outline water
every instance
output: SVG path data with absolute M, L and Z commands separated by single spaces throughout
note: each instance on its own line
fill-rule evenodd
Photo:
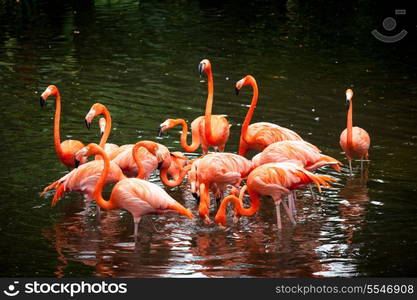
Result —
M 416 180 L 417 176 L 416 134 L 417 86 L 416 51 L 412 43 L 415 32 L 396 44 L 382 44 L 370 35 L 372 28 L 380 29 L 383 18 L 393 15 L 393 8 L 369 3 L 330 3 L 323 7 L 297 1 L 273 3 L 267 1 L 242 4 L 237 2 L 181 1 L 74 1 L 70 3 L 35 1 L 0 1 L 0 92 L 3 105 L 1 121 L 1 181 L 0 222 L 1 276 L 94 277 L 301 277 L 416 276 L 417 230 Z M 68 194 L 56 207 L 50 208 L 51 193 L 44 199 L 37 195 L 44 187 L 67 172 L 54 153 L 52 131 L 54 109 L 52 100 L 41 110 L 38 102 L 39 94 L 50 84 L 58 85 L 62 98 L 61 137 L 78 139 L 86 143 L 99 141 L 97 123 L 90 131 L 85 128 L 83 118 L 93 103 L 100 102 L 108 107 L 113 117 L 114 127 L 109 141 L 119 144 L 132 143 L 142 139 L 156 140 L 174 150 L 180 150 L 178 130 L 173 130 L 160 139 L 155 136 L 159 124 L 167 118 L 180 117 L 190 121 L 203 113 L 206 96 L 206 80 L 198 76 L 197 65 L 204 57 L 212 61 L 215 85 L 214 113 L 227 115 L 232 125 L 227 151 L 237 152 L 240 128 L 251 96 L 250 88 L 243 88 L 239 96 L 234 95 L 234 83 L 248 73 L 256 77 L 260 90 L 260 97 L 253 121 L 269 121 L 292 129 L 330 155 L 347 163 L 338 145 L 339 134 L 345 127 L 344 89 L 354 88 L 354 123 L 366 129 L 372 137 L 371 162 L 362 180 L 356 168 L 354 178 L 348 179 L 346 166 L 341 174 L 322 170 L 340 180 L 315 203 L 305 191 L 298 202 L 298 224 L 292 227 L 286 218 L 281 233 L 276 229 L 273 203 L 266 198 L 262 203 L 261 209 L 254 217 L 244 217 L 226 230 L 204 225 L 196 218 L 191 221 L 173 214 L 152 218 L 159 233 L 143 219 L 138 245 L 133 245 L 131 216 L 126 212 L 117 210 L 104 213 L 100 221 L 94 216 L 94 207 L 87 208 L 79 194 Z M 196 204 L 184 183 L 168 192 L 196 214 Z M 150 180 L 162 186 L 154 174 Z M 406 22 L 397 25 L 414 25 L 405 17 Z

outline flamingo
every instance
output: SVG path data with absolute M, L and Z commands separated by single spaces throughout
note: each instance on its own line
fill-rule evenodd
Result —
M 199 215 L 207 225 L 211 223 L 209 217 L 210 197 L 209 193 L 212 189 L 216 194 L 216 199 L 221 197 L 228 184 L 236 186 L 239 186 L 243 178 L 245 178 L 253 168 L 252 162 L 241 156 L 231 153 L 211 153 L 195 160 L 191 165 L 191 170 L 189 176 L 189 180 L 191 184 L 191 191 L 194 195 L 199 192 L 201 198 L 199 205 Z
M 150 153 L 156 157 L 160 171 L 160 178 L 163 184 L 169 187 L 176 187 L 181 183 L 191 167 L 191 165 L 184 166 L 181 160 L 183 161 L 187 159 L 181 156 L 177 156 L 174 154 L 169 152 L 167 148 L 155 142 L 149 141 L 139 141 L 133 148 L 132 153 L 134 157 L 135 162 L 141 160 L 139 153 L 137 150 L 139 147 L 143 147 Z M 138 178 L 145 179 L 145 171 L 143 167 L 139 169 Z M 174 177 L 170 181 L 169 176 Z
M 285 202 L 281 200 L 283 194 L 288 194 L 289 198 L 293 196 L 290 190 L 294 190 L 312 182 L 316 185 L 321 193 L 321 186 L 328 187 L 330 182 L 337 181 L 331 177 L 326 175 L 320 175 L 314 174 L 304 169 L 301 165 L 291 162 L 282 162 L 280 163 L 270 163 L 262 165 L 254 169 L 249 175 L 247 179 L 247 184 L 241 190 L 239 197 L 233 194 L 224 198 L 215 217 L 215 222 L 222 226 L 226 226 L 226 209 L 229 202 L 233 202 L 235 206 L 235 217 L 242 216 L 250 216 L 256 213 L 260 207 L 260 200 L 262 195 L 267 195 L 271 196 L 275 204 L 278 230 L 282 228 L 281 221 L 280 207 L 281 202 L 291 222 L 295 225 L 295 221 L 291 212 L 291 207 L 288 207 Z M 243 196 L 246 189 L 252 202 L 249 208 L 243 208 Z
M 352 103 L 353 91 L 350 89 L 346 89 L 346 104 L 348 107 L 347 124 L 347 128 L 343 130 L 340 136 L 340 146 L 344 151 L 347 158 L 349 162 L 350 175 L 352 175 L 352 158 L 360 158 L 361 162 L 361 173 L 363 169 L 363 160 L 364 158 L 368 159 L 369 157 L 368 151 L 370 146 L 370 137 L 366 130 L 356 126 L 352 128 Z
M 105 117 L 99 119 L 99 124 L 101 136 L 100 145 L 106 152 L 109 156 L 110 159 L 114 158 L 116 152 L 119 147 L 118 145 L 110 143 L 106 143 L 111 131 L 112 123 L 111 115 L 106 106 L 100 103 L 94 103 L 91 107 L 85 118 L 85 123 L 87 128 L 90 129 L 92 121 L 97 116 L 102 115 Z M 100 157 L 95 158 L 99 159 Z
M 300 163 L 307 171 L 313 172 L 317 169 L 324 166 L 329 165 L 337 171 L 340 171 L 340 167 L 341 163 L 337 160 L 329 156 L 321 154 L 319 149 L 312 144 L 305 141 L 299 141 L 285 140 L 287 141 L 276 142 L 268 146 L 260 153 L 254 156 L 252 160 L 255 168 L 263 164 L 274 162 L 280 162 L 291 161 Z
M 58 88 L 54 85 L 49 85 L 44 92 L 40 95 L 40 103 L 41 107 L 46 106 L 46 99 L 51 95 L 56 97 L 55 106 L 54 129 L 54 144 L 55 150 L 60 161 L 66 166 L 70 169 L 75 167 L 75 155 L 80 149 L 84 147 L 83 143 L 77 140 L 66 140 L 61 143 L 60 140 L 60 125 L 61 103 L 61 99 L 60 94 Z M 85 158 L 79 162 L 82 164 L 86 162 Z
M 103 169 L 103 160 L 94 160 L 81 165 L 71 171 L 67 174 L 50 185 L 44 188 L 40 195 L 41 197 L 48 191 L 52 189 L 56 189 L 51 205 L 55 206 L 61 197 L 65 194 L 74 191 L 84 194 L 87 201 L 91 201 L 93 198 L 94 187 Z M 104 184 L 112 184 L 126 178 L 119 166 L 113 162 L 110 162 L 109 171 Z M 74 158 L 78 162 L 78 158 L 83 161 L 86 157 L 81 156 L 79 151 Z
M 213 79 L 210 60 L 205 59 L 200 62 L 199 67 L 200 76 L 203 72 L 207 74 L 208 82 L 208 94 L 206 104 L 205 115 L 197 118 L 191 123 L 192 139 L 192 144 L 188 146 L 187 141 L 188 127 L 186 123 L 183 119 L 168 119 L 160 125 L 159 136 L 165 131 L 178 125 L 182 125 L 182 132 L 180 140 L 182 148 L 188 152 L 193 152 L 201 145 L 204 154 L 208 153 L 208 149 L 211 145 L 216 150 L 223 152 L 230 133 L 230 126 L 231 126 L 225 117 L 221 115 L 212 115 L 213 95 L 214 88 Z
M 236 82 L 236 94 L 238 94 L 240 89 L 244 86 L 251 85 L 253 89 L 253 94 L 251 104 L 242 126 L 239 149 L 238 154 L 244 156 L 251 149 L 261 151 L 274 142 L 278 142 L 284 140 L 303 140 L 296 132 L 269 122 L 261 122 L 250 124 L 258 99 L 258 89 L 256 81 L 254 77 L 248 74 L 247 76 Z
M 107 155 L 101 147 L 96 144 L 91 143 L 81 150 L 82 155 L 86 157 L 97 154 L 102 156 L 104 163 L 104 168 L 96 184 L 94 192 L 94 199 L 101 208 L 108 210 L 117 208 L 121 208 L 130 212 L 133 217 L 134 223 L 134 236 L 136 241 L 138 234 L 138 226 L 142 216 L 149 214 L 162 214 L 171 211 L 175 211 L 191 219 L 193 218 L 192 213 L 166 193 L 164 190 L 155 184 L 139 178 L 125 178 L 118 182 L 113 188 L 109 200 L 104 199 L 102 193 L 106 178 L 109 172 L 110 165 L 110 161 Z M 140 174 L 146 173 L 138 156 L 135 156 Z

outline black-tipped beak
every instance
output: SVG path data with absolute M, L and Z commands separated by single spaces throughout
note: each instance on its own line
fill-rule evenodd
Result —
M 90 129 L 91 125 L 91 123 L 86 120 L 85 121 L 85 122 L 87 129 Z
M 160 137 L 162 136 L 163 132 L 163 130 L 161 126 L 158 130 L 157 136 Z
M 104 133 L 104 131 L 100 131 L 100 137 L 102 137 Z
M 350 105 L 350 100 L 348 99 L 346 99 L 346 104 L 345 102 L 347 110 L 349 109 Z
M 164 161 L 162 161 L 158 163 L 158 167 L 156 167 L 160 170 L 162 166 L 163 162 Z
M 199 66 L 199 72 L 200 76 L 203 74 L 204 70 L 204 63 L 200 63 Z
M 236 95 L 239 95 L 239 89 L 235 87 L 235 91 Z
M 78 159 L 74 158 L 74 162 L 75 168 L 78 168 L 79 164 L 80 166 L 80 161 Z
M 43 107 L 47 104 L 46 103 L 45 98 L 44 100 L 42 96 L 40 96 L 40 106 Z
M 192 193 L 192 195 L 195 199 L 197 202 L 198 204 L 200 202 L 200 198 L 197 193 Z

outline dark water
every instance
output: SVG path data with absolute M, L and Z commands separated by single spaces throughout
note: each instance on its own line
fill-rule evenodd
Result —
M 0 97 L 2 102 L 1 127 L 0 276 L 184 277 L 294 277 L 417 276 L 417 206 L 416 202 L 417 146 L 417 78 L 414 17 L 397 15 L 398 32 L 403 25 L 409 32 L 407 37 L 395 44 L 386 44 L 378 41 L 369 34 L 372 29 L 384 30 L 381 25 L 385 17 L 394 16 L 393 9 L 402 7 L 378 5 L 374 2 L 253 1 L 248 3 L 211 1 L 71 1 L 67 4 L 60 1 L 2 1 L 0 8 Z M 282 233 L 276 229 L 273 204 L 266 198 L 256 216 L 241 219 L 238 225 L 232 225 L 226 230 L 204 225 L 197 218 L 191 221 L 173 214 L 152 218 L 159 232 L 155 232 L 146 221 L 141 222 L 141 239 L 135 248 L 132 242 L 132 217 L 126 212 L 117 210 L 104 213 L 100 222 L 88 210 L 79 194 L 69 194 L 54 208 L 50 207 L 51 194 L 41 199 L 37 194 L 43 187 L 68 172 L 57 159 L 53 147 L 53 100 L 42 110 L 38 102 L 39 95 L 50 83 L 59 86 L 62 98 L 61 139 L 74 138 L 86 143 L 98 141 L 97 123 L 90 132 L 85 128 L 83 118 L 93 103 L 100 102 L 108 107 L 113 117 L 114 127 L 109 141 L 118 144 L 133 143 L 142 139 L 155 139 L 156 129 L 166 118 L 181 117 L 189 121 L 203 113 L 206 96 L 206 81 L 197 74 L 198 63 L 204 58 L 211 59 L 215 83 L 214 113 L 227 115 L 232 125 L 232 132 L 226 150 L 236 153 L 241 124 L 251 97 L 251 88 L 244 88 L 239 96 L 234 95 L 234 83 L 248 73 L 256 76 L 260 90 L 260 98 L 253 121 L 267 121 L 291 128 L 328 154 L 346 162 L 338 144 L 339 134 L 345 127 L 344 90 L 349 87 L 354 88 L 354 123 L 366 129 L 372 137 L 371 161 L 362 181 L 356 168 L 354 178 L 347 178 L 345 167 L 342 174 L 329 172 L 340 181 L 323 193 L 316 203 L 305 193 L 298 203 L 299 218 L 297 226 L 291 226 L 285 218 Z M 195 213 L 197 205 L 184 184 L 168 192 Z M 158 141 L 175 150 L 181 150 L 177 131 L 173 130 Z M 161 185 L 154 174 L 151 180 Z

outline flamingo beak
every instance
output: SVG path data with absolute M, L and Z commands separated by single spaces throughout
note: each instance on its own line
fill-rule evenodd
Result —
M 163 161 L 159 162 L 158 163 L 158 167 L 157 167 L 159 171 L 161 169 L 163 162 Z
M 200 198 L 198 194 L 196 193 L 192 193 L 193 198 L 194 197 L 198 204 L 200 203 Z
M 350 106 L 350 99 L 347 98 L 346 101 L 346 103 L 345 103 L 348 110 Z
M 200 76 L 203 74 L 204 70 L 204 63 L 200 63 L 199 66 L 199 70 Z
M 235 91 L 236 95 L 239 95 L 239 90 L 236 86 L 235 88 Z
M 85 122 L 87 129 L 90 129 L 91 125 L 91 122 L 90 122 L 85 119 Z
M 41 95 L 40 97 L 40 106 L 43 107 L 46 105 L 46 101 Z
M 163 133 L 163 127 L 160 127 L 158 130 L 158 134 L 157 132 L 158 137 L 161 137 Z
M 79 164 L 80 166 L 80 161 L 78 159 L 74 158 L 74 162 L 75 168 L 78 168 Z

